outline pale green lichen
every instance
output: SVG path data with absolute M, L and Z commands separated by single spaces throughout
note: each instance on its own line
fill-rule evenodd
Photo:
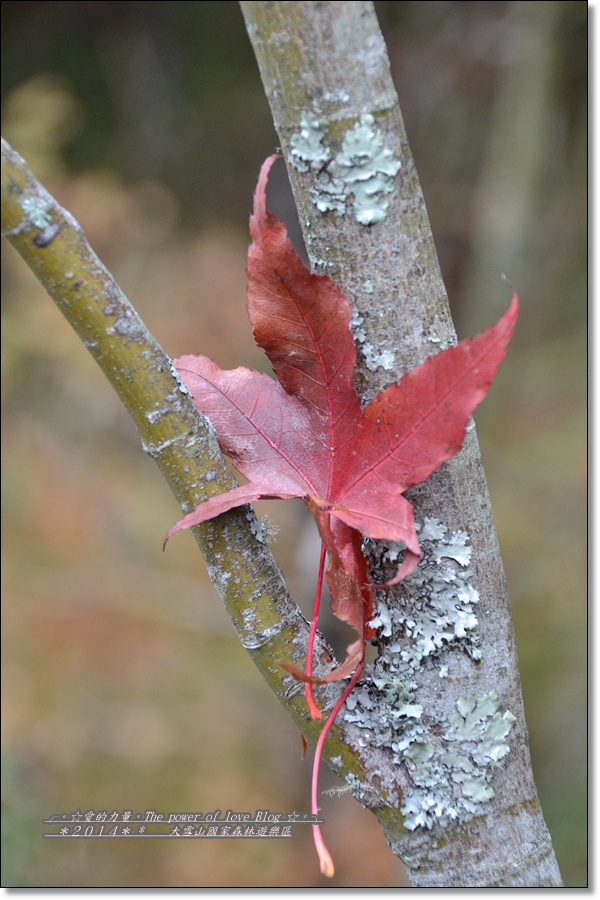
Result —
M 374 125 L 374 117 L 370 114 L 364 114 L 346 136 L 343 142 L 341 150 L 332 161 L 329 167 L 332 178 L 344 184 L 347 194 L 352 195 L 355 218 L 362 224 L 367 225 L 383 221 L 386 217 L 389 204 L 384 195 L 393 192 L 393 179 L 400 169 L 401 163 L 394 159 L 392 151 L 384 147 L 382 134 Z
M 471 693 L 457 701 L 455 710 L 450 714 L 446 729 L 441 740 L 424 743 L 417 741 L 406 749 L 404 756 L 413 763 L 408 766 L 415 789 L 405 796 L 401 809 L 407 829 L 412 830 L 420 826 L 430 828 L 437 823 L 443 827 L 451 821 L 465 821 L 468 816 L 482 813 L 482 806 L 494 797 L 491 779 L 494 766 L 510 751 L 506 738 L 516 720 L 510 711 L 498 712 L 502 701 L 494 690 L 480 698 Z
M 478 594 L 471 582 L 471 548 L 465 531 L 450 532 L 438 519 L 426 518 L 418 528 L 423 556 L 415 571 L 404 580 L 405 602 L 399 607 L 390 608 L 379 598 L 371 625 L 377 629 L 380 654 L 376 662 L 367 668 L 365 678 L 348 698 L 344 717 L 360 729 L 367 743 L 391 749 L 405 767 L 408 780 L 401 809 L 407 829 L 445 827 L 451 822 L 463 822 L 483 812 L 483 806 L 495 795 L 491 783 L 493 770 L 510 750 L 506 739 L 516 719 L 509 710 L 501 711 L 502 700 L 494 690 L 480 697 L 472 693 L 460 698 L 447 719 L 435 720 L 419 700 L 419 672 L 424 665 L 437 668 L 440 679 L 449 678 L 449 661 L 451 653 L 462 652 L 476 659 L 480 656 L 476 613 Z M 401 545 L 388 545 L 383 558 L 395 563 L 402 551 Z
M 475 762 L 485 766 L 489 761 L 497 762 L 507 754 L 509 749 L 505 739 L 516 719 L 509 710 L 502 714 L 498 712 L 500 697 L 493 691 L 478 699 L 473 693 L 457 701 L 457 709 L 449 716 L 448 740 L 457 741 L 477 741 L 478 746 L 472 755 Z
M 48 203 L 35 197 L 26 195 L 19 198 L 19 203 L 27 219 L 29 225 L 41 229 L 50 224 L 52 211 Z
M 347 103 L 350 99 L 350 95 L 343 88 L 338 90 L 331 91 L 327 91 L 323 94 L 323 98 L 326 102 L 337 104 L 342 103 Z
M 300 120 L 300 130 L 291 138 L 290 164 L 300 171 L 315 173 L 315 183 L 310 191 L 311 200 L 320 212 L 330 212 L 342 217 L 351 198 L 355 217 L 360 224 L 370 225 L 386 219 L 389 203 L 384 197 L 393 191 L 393 180 L 402 164 L 394 158 L 392 151 L 384 146 L 382 133 L 374 125 L 374 117 L 370 114 L 363 114 L 358 121 L 346 134 L 339 151 L 333 158 L 330 149 L 322 143 L 327 130 L 326 122 L 316 113 L 305 113 Z
M 318 172 L 315 182 L 315 186 L 310 189 L 309 194 L 312 201 L 319 211 L 323 213 L 331 212 L 339 216 L 345 215 L 346 193 L 344 182 L 331 177 L 326 171 Z
M 329 161 L 331 154 L 329 149 L 321 144 L 327 129 L 326 123 L 313 113 L 305 113 L 300 119 L 300 131 L 291 138 L 290 162 L 299 172 L 318 171 Z

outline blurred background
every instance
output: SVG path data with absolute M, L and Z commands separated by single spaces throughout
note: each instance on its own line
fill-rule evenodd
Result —
M 235 636 L 190 534 L 179 535 L 162 554 L 163 533 L 178 517 L 177 505 L 103 376 L 15 252 L 3 245 L 2 370 L 4 698 L 3 749 L 3 885 L 22 887 L 391 887 L 406 884 L 402 867 L 389 850 L 375 818 L 348 795 L 323 797 L 326 839 L 338 867 L 332 883 L 320 876 L 308 827 L 282 842 L 44 841 L 42 819 L 76 810 L 308 810 L 310 760 L 301 761 L 300 736 L 267 689 Z M 567 887 L 586 885 L 586 478 L 587 2 L 378 2 L 377 7 L 460 338 L 478 332 L 496 319 L 508 296 L 499 276 L 505 272 L 521 295 L 523 311 L 508 359 L 476 419 L 508 579 L 537 787 Z M 62 204 L 80 220 L 90 241 L 169 355 L 206 351 L 223 367 L 261 365 L 244 312 L 247 225 L 258 168 L 278 144 L 237 2 L 47 2 L 2 2 L 3 133 Z M 281 530 L 272 546 L 295 597 L 309 612 L 319 550 L 299 503 L 268 505 L 267 512 Z M 290 222 L 294 208 L 280 169 L 272 204 Z

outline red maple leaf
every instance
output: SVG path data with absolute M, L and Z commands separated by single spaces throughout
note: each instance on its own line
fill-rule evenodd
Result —
M 391 584 L 411 573 L 421 556 L 410 502 L 401 494 L 423 480 L 460 449 L 471 414 L 484 397 L 505 354 L 519 312 L 516 294 L 503 318 L 483 333 L 435 355 L 380 393 L 362 409 L 353 385 L 356 352 L 350 328 L 352 311 L 342 291 L 329 277 L 311 273 L 294 251 L 283 224 L 266 210 L 266 183 L 275 155 L 264 162 L 255 194 L 248 262 L 247 308 L 257 344 L 265 350 L 277 378 L 243 368 L 223 372 L 206 356 L 186 356 L 173 361 L 197 406 L 213 423 L 221 448 L 250 483 L 207 499 L 176 524 L 167 535 L 200 523 L 240 505 L 263 498 L 303 498 L 315 517 L 323 541 L 305 672 L 290 664 L 283 664 L 296 677 L 306 681 L 306 698 L 312 718 L 322 717 L 312 695 L 312 682 L 338 680 L 354 673 L 321 732 L 315 758 L 316 769 L 326 731 L 363 670 L 365 641 L 371 636 L 372 592 L 361 544 L 362 536 L 404 543 L 404 558 Z M 347 660 L 321 680 L 312 677 L 312 657 L 326 552 L 329 558 L 328 578 L 334 614 L 357 630 L 360 639 L 349 648 Z M 315 825 L 322 870 L 333 870 L 317 826 Z M 313 813 L 316 809 L 316 773 L 313 782 Z

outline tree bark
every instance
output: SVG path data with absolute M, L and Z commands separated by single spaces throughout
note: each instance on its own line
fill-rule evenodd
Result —
M 475 430 L 470 426 L 462 451 L 408 496 L 414 506 L 425 553 L 421 573 L 393 591 L 380 592 L 379 658 L 351 697 L 341 728 L 351 748 L 370 747 L 369 783 L 353 783 L 354 795 L 378 816 L 392 850 L 405 862 L 413 885 L 427 887 L 536 887 L 562 884 L 533 780 L 506 585 Z M 286 161 L 312 268 L 332 276 L 353 304 L 358 360 L 355 385 L 364 402 L 423 359 L 456 339 L 425 207 L 389 69 L 387 54 L 371 2 L 240 2 Z M 385 582 L 391 572 L 386 562 L 398 549 L 369 541 L 368 552 L 374 582 Z M 366 180 L 374 190 L 371 204 L 360 186 Z

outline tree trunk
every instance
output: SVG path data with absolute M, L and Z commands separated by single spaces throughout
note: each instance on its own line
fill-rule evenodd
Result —
M 474 427 L 470 427 L 462 451 L 423 484 L 408 493 L 420 528 L 425 560 L 399 588 L 379 592 L 379 658 L 350 698 L 340 724 L 344 737 L 366 763 L 370 784 L 352 782 L 355 796 L 378 816 L 393 851 L 406 863 L 413 886 L 559 887 L 562 883 L 533 782 L 507 590 Z M 354 331 L 358 353 L 356 388 L 365 402 L 424 358 L 456 339 L 424 203 L 389 70 L 387 55 L 371 2 L 241 2 L 289 172 L 312 269 L 329 274 L 343 288 L 354 309 Z M 374 582 L 385 582 L 391 573 L 386 563 L 397 549 L 381 543 L 367 542 Z

